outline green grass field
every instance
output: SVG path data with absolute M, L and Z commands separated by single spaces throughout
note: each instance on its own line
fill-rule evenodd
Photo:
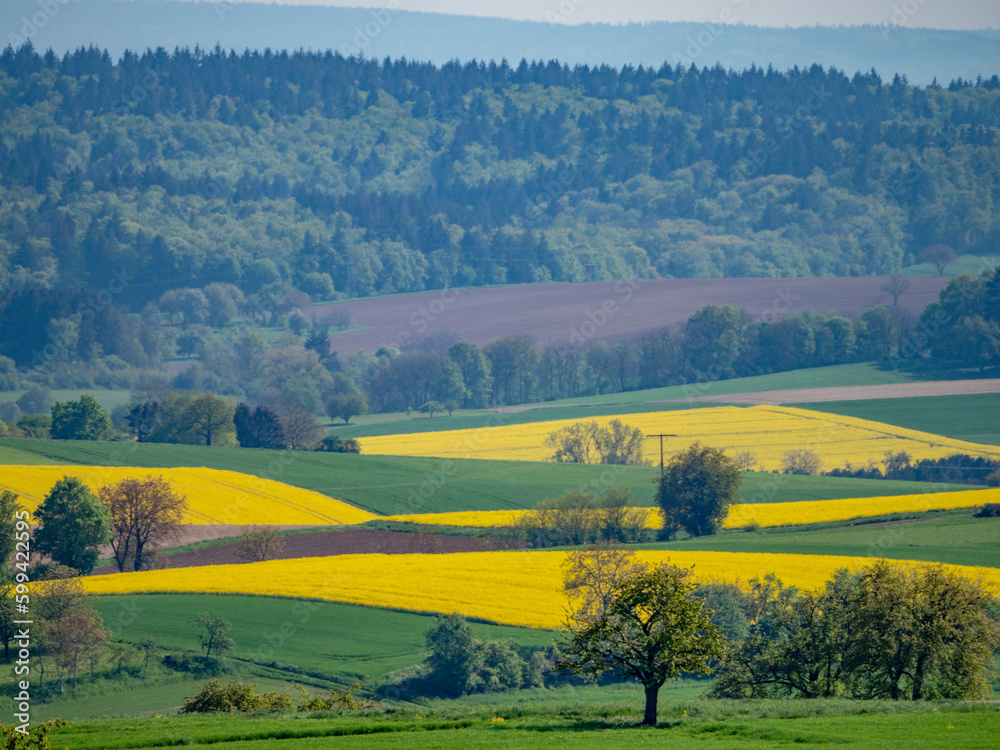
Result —
M 316 750 L 330 748 L 397 748 L 411 750 L 427 748 L 555 748 L 660 747 L 684 750 L 691 748 L 911 748 L 917 750 L 973 750 L 995 748 L 1000 709 L 995 705 L 829 701 L 745 701 L 661 700 L 658 728 L 640 728 L 641 690 L 634 687 L 635 700 L 564 705 L 557 713 L 545 704 L 512 703 L 500 698 L 492 706 L 474 707 L 422 708 L 388 713 L 372 711 L 356 715 L 251 716 L 175 716 L 144 719 L 104 719 L 76 722 L 51 734 L 55 746 L 67 745 L 77 750 L 118 750 L 181 745 L 246 750 L 275 747 L 290 750 Z
M 841 555 L 915 560 L 977 566 L 1000 567 L 1000 518 L 976 519 L 967 510 L 944 518 L 929 517 L 911 522 L 799 530 L 792 528 L 765 530 L 760 533 L 728 532 L 719 535 L 679 541 L 647 544 L 638 547 L 650 549 L 705 550 L 740 552 Z
M 268 597 L 164 594 L 96 597 L 94 603 L 115 640 L 137 643 L 144 634 L 154 635 L 162 653 L 200 652 L 199 629 L 191 622 L 200 612 L 215 611 L 230 621 L 237 648 L 230 656 L 230 673 L 222 678 L 255 682 L 260 690 L 289 690 L 294 682 L 322 690 L 361 681 L 373 688 L 383 682 L 387 673 L 420 663 L 426 655 L 425 634 L 434 622 L 433 616 L 333 603 Z M 66 697 L 35 707 L 38 719 L 130 715 L 171 711 L 196 690 L 195 683 L 204 682 L 208 677 L 159 669 L 152 680 L 133 679 L 117 687 L 112 679 L 90 684 L 85 677 L 78 693 L 68 692 Z M 526 648 L 544 648 L 553 644 L 553 632 L 480 623 L 471 624 L 480 638 L 491 640 L 511 640 Z
M 96 597 L 95 603 L 105 623 L 118 640 L 136 642 L 146 633 L 152 634 L 164 649 L 200 650 L 199 630 L 191 621 L 199 612 L 214 611 L 231 621 L 237 650 L 231 655 L 237 659 L 261 663 L 277 662 L 299 666 L 318 677 L 330 679 L 340 678 L 376 682 L 388 672 L 418 663 L 425 655 L 424 634 L 435 621 L 432 616 L 327 602 L 253 596 L 190 594 L 147 594 Z M 481 637 L 493 640 L 512 639 L 524 646 L 539 647 L 552 645 L 551 632 L 523 628 L 477 623 L 473 625 Z
M 590 486 L 600 489 L 611 485 L 631 488 L 636 504 L 652 505 L 658 467 L 617 467 L 560 463 L 377 456 L 153 444 L 58 441 L 0 440 L 0 464 L 37 463 L 154 467 L 199 466 L 236 471 L 271 478 L 338 498 L 380 514 L 531 508 L 541 500 L 560 496 L 567 487 Z M 747 473 L 741 491 L 741 502 L 776 502 L 874 496 L 965 489 L 969 486 L 857 479 Z
M 980 394 L 844 401 L 794 404 L 802 408 L 877 421 L 978 443 L 1000 445 L 1000 394 Z
M 79 399 L 81 395 L 88 394 L 92 396 L 109 412 L 118 406 L 129 403 L 130 394 L 129 390 L 82 389 L 50 390 L 50 397 L 55 402 L 61 402 Z M 22 390 L 12 391 L 0 391 L 0 402 L 15 401 L 26 391 Z

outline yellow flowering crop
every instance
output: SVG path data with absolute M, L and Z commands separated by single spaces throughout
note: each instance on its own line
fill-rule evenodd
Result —
M 167 593 L 224 593 L 298 597 L 442 614 L 453 612 L 494 622 L 538 628 L 560 628 L 564 617 L 561 564 L 568 553 L 556 551 L 506 551 L 451 554 L 355 555 L 270 561 L 261 563 L 186 568 L 85 577 L 81 581 L 92 594 Z M 685 567 L 695 566 L 695 578 L 705 582 L 747 583 L 751 578 L 773 573 L 786 583 L 810 590 L 818 589 L 839 567 L 855 570 L 872 562 L 872 558 L 813 555 L 706 552 L 640 551 L 637 558 L 648 563 L 668 562 Z M 981 577 L 987 586 L 1000 594 L 1000 569 L 947 565 L 949 569 L 973 578 Z
M 761 504 L 738 504 L 731 506 L 724 528 L 740 528 L 754 520 L 763 527 L 807 524 L 893 514 L 969 508 L 989 503 L 1000 503 L 1000 489 L 994 488 L 951 492 L 877 497 Z M 528 511 L 500 510 L 398 515 L 385 518 L 389 520 L 430 525 L 448 525 L 487 528 L 512 526 Z M 653 529 L 662 527 L 662 518 L 655 508 L 647 508 L 650 512 L 645 527 Z
M 1000 448 L 958 440 L 872 421 L 782 406 L 754 406 L 750 407 L 716 407 L 598 417 L 597 421 L 603 424 L 617 418 L 647 434 L 666 433 L 679 435 L 664 441 L 668 455 L 682 450 L 695 441 L 731 452 L 748 451 L 755 454 L 759 467 L 765 470 L 780 469 L 785 452 L 798 448 L 810 448 L 819 455 L 824 471 L 849 463 L 863 465 L 873 460 L 879 463 L 887 451 L 907 451 L 914 460 L 943 457 L 957 452 L 1000 459 Z M 543 444 L 550 433 L 581 420 L 572 419 L 447 431 L 359 438 L 365 454 L 544 461 L 550 459 L 552 451 Z M 658 439 L 648 438 L 645 447 L 647 457 L 659 456 Z
M 203 468 L 150 468 L 78 466 L 31 466 L 10 465 L 0 467 L 0 490 L 9 490 L 19 495 L 19 502 L 29 510 L 33 511 L 57 481 L 66 475 L 75 476 L 95 492 L 100 487 L 128 477 L 142 478 L 150 474 L 159 475 L 171 483 L 174 491 L 186 496 L 189 509 L 184 522 L 191 524 L 355 524 L 376 518 L 373 514 L 316 492 L 274 481 L 240 473 Z
M 724 528 L 739 528 L 755 520 L 763 527 L 817 523 L 891 514 L 969 508 L 983 504 L 1000 502 L 1000 488 L 977 490 L 879 497 L 763 504 L 747 504 L 733 505 L 724 524 Z

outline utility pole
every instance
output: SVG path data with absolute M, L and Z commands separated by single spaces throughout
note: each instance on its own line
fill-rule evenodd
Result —
M 645 437 L 658 437 L 660 442 L 660 455 L 661 459 L 660 464 L 660 478 L 662 483 L 664 475 L 664 438 L 669 437 L 675 437 L 680 436 L 675 434 L 652 434 Z

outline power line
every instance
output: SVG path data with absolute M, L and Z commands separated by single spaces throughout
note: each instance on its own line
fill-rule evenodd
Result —
M 677 434 L 652 434 L 645 437 L 658 437 L 660 441 L 660 455 L 661 459 L 660 464 L 660 478 L 662 483 L 664 476 L 664 438 L 669 437 L 677 437 Z

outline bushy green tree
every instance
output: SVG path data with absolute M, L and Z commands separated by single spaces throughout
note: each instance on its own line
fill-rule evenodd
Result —
M 111 430 L 111 419 L 96 400 L 88 394 L 83 394 L 78 401 L 60 402 L 54 404 L 51 410 L 52 421 L 50 431 L 52 439 L 75 440 L 102 440 L 107 438 Z
M 91 573 L 98 558 L 100 545 L 110 542 L 112 538 L 110 512 L 88 488 L 77 477 L 63 476 L 52 488 L 33 514 L 39 525 L 34 534 L 34 543 L 38 551 L 51 557 L 55 562 L 77 570 L 84 575 Z
M 666 463 L 656 496 L 657 505 L 661 508 L 664 519 L 664 532 L 671 535 L 682 528 L 694 537 L 717 533 L 725 519 L 730 506 L 738 497 L 742 474 L 738 465 L 720 449 L 704 446 L 698 441 L 685 450 L 676 454 Z
M 691 570 L 662 564 L 653 570 L 626 577 L 615 587 L 607 608 L 597 617 L 570 618 L 568 635 L 560 645 L 561 654 L 555 666 L 594 678 L 606 673 L 614 674 L 618 679 L 634 679 L 644 685 L 645 705 L 643 724 L 656 726 L 658 693 L 665 681 L 682 673 L 709 673 L 713 663 L 724 655 L 725 637 L 711 619 L 711 612 L 703 607 L 703 600 L 692 595 L 698 585 L 690 580 Z
M 455 697 L 462 695 L 475 687 L 473 679 L 483 667 L 483 655 L 472 627 L 457 612 L 437 619 L 426 635 L 426 641 L 431 653 L 427 660 L 427 664 L 430 669 L 429 679 L 441 693 Z

